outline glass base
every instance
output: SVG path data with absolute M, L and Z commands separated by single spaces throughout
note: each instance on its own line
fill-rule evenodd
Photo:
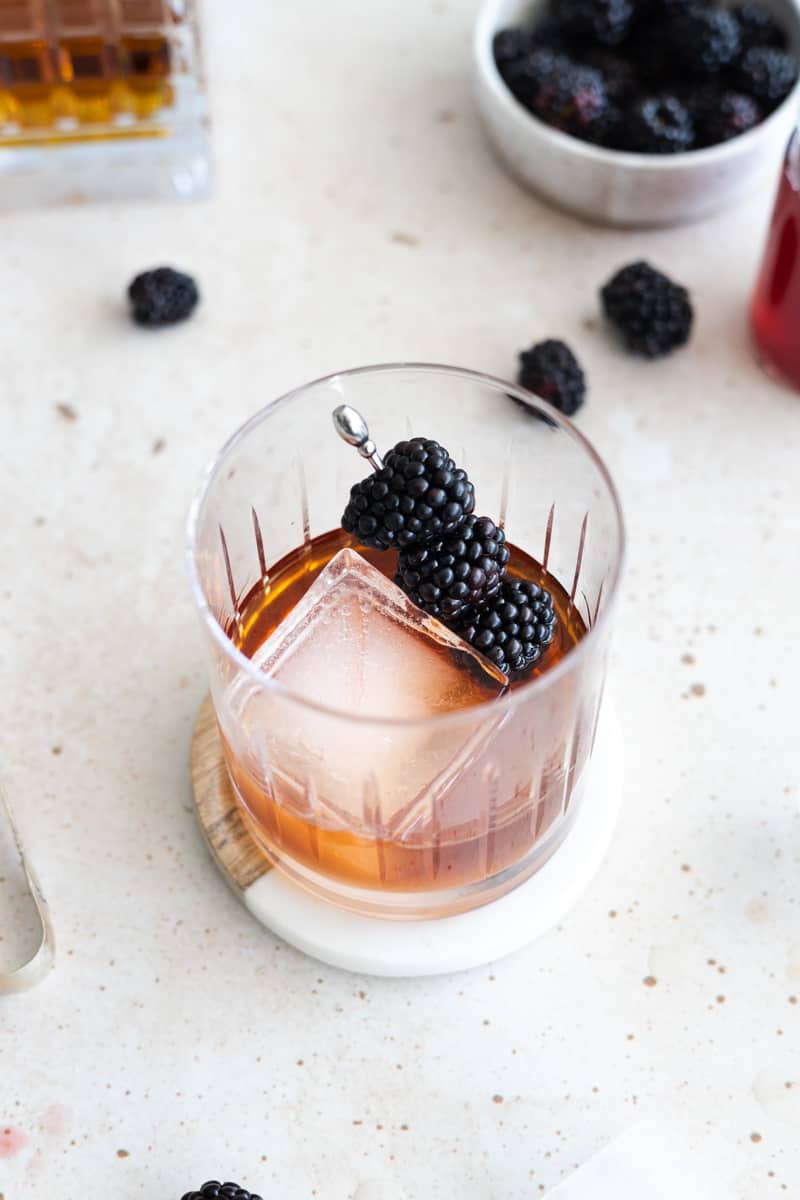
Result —
M 545 865 L 569 835 L 584 800 L 585 779 L 577 780 L 571 794 L 569 812 L 556 819 L 550 829 L 533 844 L 527 853 L 505 869 L 480 879 L 450 887 L 440 886 L 426 890 L 422 887 L 408 889 L 358 886 L 313 870 L 273 845 L 249 812 L 232 778 L 231 784 L 243 822 L 257 845 L 273 866 L 294 884 L 302 888 L 318 899 L 352 913 L 389 920 L 420 921 L 469 912 L 499 899 L 526 881 Z
M 138 200 L 195 200 L 207 197 L 211 189 L 212 176 L 208 137 L 204 127 L 181 135 L 161 138 L 123 139 L 116 141 L 66 143 L 59 145 L 0 148 L 0 211 L 41 205 Z
M 503 896 L 472 911 L 427 921 L 391 920 L 351 912 L 318 899 L 279 870 L 269 870 L 239 892 L 243 903 L 260 923 L 301 952 L 334 967 L 366 975 L 402 978 L 441 975 L 477 967 L 517 952 L 560 923 L 583 894 L 600 867 L 613 838 L 622 806 L 623 748 L 614 709 L 605 704 L 601 718 L 585 802 L 577 813 L 569 836 L 543 866 Z

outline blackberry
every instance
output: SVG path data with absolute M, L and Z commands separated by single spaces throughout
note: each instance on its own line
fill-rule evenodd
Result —
M 522 675 L 533 666 L 553 639 L 557 620 L 551 594 L 531 581 L 507 580 L 502 584 L 497 597 L 472 615 L 458 630 L 461 636 L 507 675 Z
M 627 102 L 635 95 L 639 87 L 639 79 L 635 63 L 627 56 L 613 49 L 601 46 L 591 46 L 582 51 L 580 57 L 580 63 L 600 71 L 610 101 L 614 104 Z
M 469 515 L 456 531 L 441 541 L 401 551 L 395 581 L 417 605 L 433 616 L 449 624 L 463 616 L 470 607 L 479 606 L 497 594 L 504 578 L 509 555 L 504 533 L 490 518 Z
M 627 115 L 624 109 L 613 103 L 609 108 L 609 112 L 605 124 L 602 140 L 599 144 L 609 149 L 620 150 L 626 149 L 625 127 Z
M 776 107 L 791 91 L 796 81 L 798 73 L 798 63 L 794 56 L 779 49 L 768 47 L 755 47 L 746 51 L 732 73 L 733 82 L 738 89 L 750 95 L 760 102 L 769 111 Z
M 645 262 L 639 261 L 624 267 L 611 278 L 601 290 L 602 303 L 607 318 L 616 326 L 630 350 L 650 358 L 661 356 L 685 344 L 689 339 L 693 322 L 693 311 L 687 290 Z
M 635 103 L 623 119 L 622 135 L 626 149 L 639 153 L 656 154 L 668 154 L 688 151 L 694 143 L 695 133 L 692 117 L 684 104 L 674 96 L 664 94 L 643 98 Z
M 670 80 L 670 61 L 667 45 L 667 31 L 670 22 L 664 21 L 645 22 L 635 30 L 626 49 L 631 59 L 636 65 L 639 76 L 646 84 L 647 89 L 651 92 L 658 91 Z
M 639 0 L 636 13 L 636 21 L 640 24 L 673 17 L 686 12 L 697 4 L 697 0 Z
M 528 56 L 537 47 L 533 34 L 529 31 L 515 26 L 498 31 L 493 40 L 493 53 L 495 62 L 501 74 L 513 63 Z
M 557 52 L 544 48 L 540 48 L 521 59 L 512 61 L 506 69 L 503 76 L 507 85 L 516 99 L 526 107 L 530 108 L 539 89 L 550 76 L 558 71 L 559 67 L 565 67 L 567 61 Z
M 382 470 L 353 485 L 341 523 L 343 528 L 357 537 L 366 545 L 379 549 L 402 548 L 434 542 L 457 529 L 474 509 L 474 489 L 465 472 L 456 466 L 446 450 L 435 441 L 420 437 L 399 443 L 386 454 Z
M 134 321 L 143 326 L 158 327 L 175 323 L 185 319 L 192 313 L 199 300 L 199 291 L 192 277 L 168 267 L 161 267 L 137 275 L 129 285 L 128 293 Z
M 709 85 L 696 91 L 689 102 L 695 127 L 698 146 L 709 146 L 730 140 L 759 124 L 762 115 L 758 105 L 750 96 Z
M 517 382 L 523 387 L 552 404 L 565 415 L 572 415 L 582 406 L 586 395 L 586 383 L 584 373 L 570 348 L 562 341 L 550 339 L 536 344 L 519 355 L 520 365 Z
M 543 48 L 562 53 L 571 53 L 574 48 L 574 41 L 562 27 L 558 20 L 552 14 L 538 21 L 533 30 L 533 38 L 536 48 Z
M 542 49 L 510 67 L 506 77 L 508 85 L 517 98 L 533 113 L 547 124 L 564 132 L 585 140 L 601 141 L 609 110 L 608 99 L 600 72 L 576 63 L 564 55 Z
M 785 50 L 787 43 L 786 32 L 775 20 L 770 10 L 762 4 L 754 2 L 746 2 L 734 7 L 732 12 L 739 25 L 744 50 L 757 46 L 770 46 Z
M 235 1183 L 229 1182 L 221 1183 L 213 1180 L 204 1183 L 198 1191 L 191 1191 L 184 1194 L 181 1200 L 261 1200 L 261 1196 L 250 1192 Z
M 551 0 L 551 11 L 561 27 L 569 36 L 606 45 L 616 45 L 624 40 L 629 30 L 634 11 L 632 0 Z
M 716 74 L 735 60 L 741 49 L 741 37 L 739 25 L 735 17 L 728 11 L 695 5 L 664 23 L 663 28 L 664 48 L 670 69 L 676 76 L 697 79 L 707 78 Z

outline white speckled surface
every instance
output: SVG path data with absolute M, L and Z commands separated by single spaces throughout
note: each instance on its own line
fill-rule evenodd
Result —
M 800 796 L 796 742 L 799 399 L 766 381 L 751 362 L 743 314 L 770 200 L 766 192 L 708 224 L 642 236 L 591 229 L 544 208 L 495 167 L 468 96 L 468 44 L 475 3 L 444 0 L 391 9 L 352 0 L 331 5 L 240 3 L 212 11 L 207 33 L 220 186 L 209 206 L 84 208 L 3 218 L 0 418 L 2 769 L 54 910 L 60 950 L 56 972 L 33 993 L 0 999 L 0 1194 L 7 1200 L 59 1197 L 172 1198 L 217 1172 L 287 1200 L 341 1200 L 381 1178 L 411 1197 L 529 1200 L 640 1117 L 673 1117 L 737 1200 L 797 1194 L 800 1187 Z M 606 866 L 561 928 L 496 968 L 430 982 L 366 981 L 321 968 L 267 936 L 228 892 L 209 860 L 191 814 L 186 755 L 205 672 L 181 561 L 184 513 L 204 462 L 244 417 L 285 387 L 344 365 L 405 357 L 451 361 L 504 375 L 524 343 L 554 333 L 577 345 L 593 387 L 580 425 L 606 456 L 624 496 L 632 543 L 612 676 L 627 740 L 627 813 Z M 657 366 L 626 360 L 598 324 L 594 291 L 615 266 L 647 254 L 693 288 L 700 316 L 692 348 Z M 187 327 L 153 337 L 127 325 L 119 300 L 132 273 L 166 259 L 196 271 L 206 297 Z M 13 886 L 0 885 L 3 956 L 12 948 Z

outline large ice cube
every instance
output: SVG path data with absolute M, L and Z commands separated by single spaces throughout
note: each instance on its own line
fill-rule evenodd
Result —
M 346 824 L 362 833 L 375 824 L 396 836 L 417 824 L 474 756 L 498 722 L 483 709 L 434 726 L 424 718 L 469 709 L 499 696 L 506 684 L 504 675 L 439 622 L 420 611 L 399 588 L 355 552 L 345 548 L 334 557 L 289 616 L 252 657 L 255 665 L 311 705 L 279 696 L 244 678 L 236 683 L 228 705 L 245 740 L 250 769 L 258 771 L 278 802 L 305 818 L 327 825 Z M 343 715 L 314 708 L 315 704 Z

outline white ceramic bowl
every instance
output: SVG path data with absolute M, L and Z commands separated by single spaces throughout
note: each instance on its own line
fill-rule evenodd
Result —
M 776 176 L 796 119 L 800 94 L 800 81 L 782 104 L 761 125 L 733 140 L 713 147 L 675 155 L 645 155 L 609 150 L 586 143 L 553 129 L 525 110 L 508 90 L 495 65 L 492 48 L 494 34 L 507 26 L 532 24 L 544 0 L 485 0 L 474 32 L 474 72 L 478 106 L 492 140 L 508 168 L 527 185 L 558 206 L 587 219 L 605 224 L 628 226 L 661 226 L 697 219 L 733 203 L 771 171 Z M 790 34 L 792 49 L 800 57 L 800 13 L 794 0 L 763 0 Z

